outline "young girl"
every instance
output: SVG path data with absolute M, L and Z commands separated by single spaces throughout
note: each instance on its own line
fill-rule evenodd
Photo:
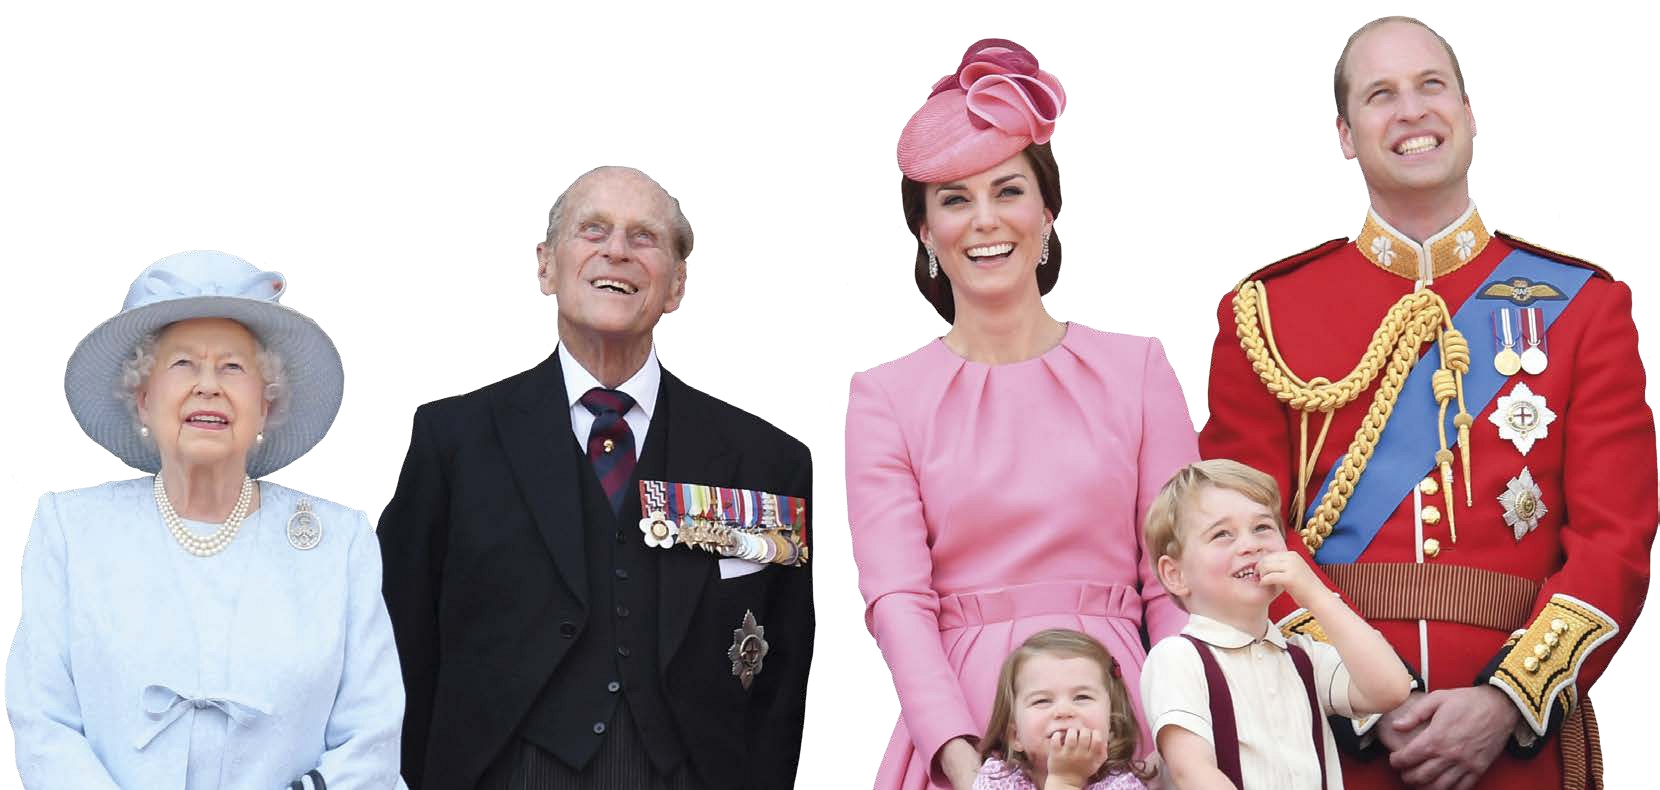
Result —
M 981 790 L 1142 790 L 1153 773 L 1134 758 L 1138 747 L 1138 725 L 1117 663 L 1100 643 L 1088 635 L 1068 629 L 1050 629 L 1035 633 L 1005 659 L 999 676 L 996 697 L 980 751 L 985 760 L 972 788 Z

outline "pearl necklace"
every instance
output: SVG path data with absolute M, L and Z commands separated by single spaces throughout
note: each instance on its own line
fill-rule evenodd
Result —
M 237 502 L 229 516 L 217 530 L 207 536 L 199 536 L 188 529 L 173 507 L 167 495 L 162 476 L 158 473 L 154 480 L 154 495 L 162 520 L 173 537 L 187 552 L 198 557 L 212 556 L 224 550 L 236 536 L 251 504 L 254 487 L 252 479 L 245 476 Z

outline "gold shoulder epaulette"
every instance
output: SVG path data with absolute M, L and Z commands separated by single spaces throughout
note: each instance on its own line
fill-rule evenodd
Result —
M 1348 238 L 1337 238 L 1323 243 L 1288 257 L 1259 268 L 1235 284 L 1232 290 L 1236 291 L 1246 282 L 1284 273 L 1292 270 L 1308 262 L 1325 255 L 1349 242 Z
M 1592 270 L 1596 276 L 1612 281 L 1613 277 L 1606 269 L 1588 261 L 1538 245 L 1502 231 L 1495 231 L 1493 235 L 1502 239 L 1513 246 L 1555 261 Z

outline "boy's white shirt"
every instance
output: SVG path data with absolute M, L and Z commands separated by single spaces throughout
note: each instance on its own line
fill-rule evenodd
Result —
M 1304 649 L 1311 659 L 1318 703 L 1326 715 L 1355 716 L 1349 697 L 1350 675 L 1335 647 L 1300 635 L 1287 639 L 1265 617 L 1260 638 L 1213 619 L 1195 613 L 1181 632 L 1207 643 L 1228 681 L 1240 744 L 1241 773 L 1246 788 L 1319 788 L 1319 765 L 1310 748 L 1312 724 L 1304 685 L 1285 649 L 1289 641 Z M 1164 726 L 1179 726 L 1214 744 L 1208 693 L 1203 666 L 1193 644 L 1178 636 L 1162 639 L 1150 652 L 1141 676 L 1142 705 L 1154 739 Z M 1337 747 L 1328 724 L 1322 716 L 1321 726 L 1326 756 L 1327 788 L 1343 787 Z

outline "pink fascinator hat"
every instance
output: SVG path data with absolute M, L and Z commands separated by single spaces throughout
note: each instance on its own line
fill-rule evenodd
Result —
M 986 170 L 1031 145 L 1047 143 L 1065 106 L 1065 94 L 1058 79 L 1038 68 L 1038 60 L 1031 52 L 1010 40 L 985 39 L 970 45 L 956 71 L 936 82 L 926 103 L 911 117 L 900 137 L 896 152 L 899 166 L 906 178 L 925 183 L 940 183 L 955 180 Z

